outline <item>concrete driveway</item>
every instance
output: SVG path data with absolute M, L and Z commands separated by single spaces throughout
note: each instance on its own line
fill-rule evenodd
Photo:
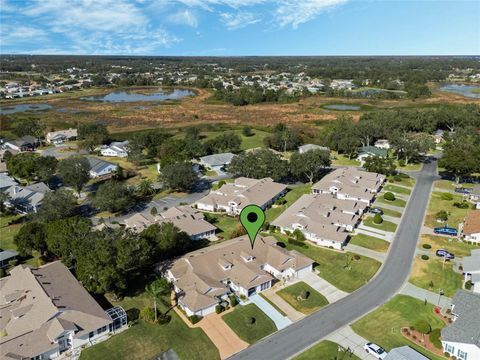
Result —
M 303 281 L 320 293 L 328 299 L 329 303 L 335 302 L 342 298 L 346 297 L 349 294 L 337 288 L 331 284 L 327 281 L 323 279 L 314 272 L 309 272 L 299 281 Z
M 353 331 L 350 326 L 346 326 L 341 329 L 327 337 L 327 339 L 336 343 L 340 345 L 346 349 L 350 349 L 358 357 L 363 360 L 370 360 L 377 359 L 372 355 L 368 354 L 363 348 L 364 344 L 368 343 L 368 341 Z
M 253 303 L 263 311 L 275 324 L 278 330 L 282 329 L 286 327 L 293 322 L 287 317 L 283 315 L 268 302 L 262 297 L 258 293 L 249 297 L 249 302 Z

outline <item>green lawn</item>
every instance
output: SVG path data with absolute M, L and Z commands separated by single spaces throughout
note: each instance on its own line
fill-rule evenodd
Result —
M 388 184 L 384 186 L 384 190 L 399 194 L 409 195 L 411 194 L 411 190 L 407 188 L 394 185 L 390 184 Z
M 140 360 L 153 358 L 154 356 L 171 348 L 179 355 L 180 359 L 220 359 L 219 354 L 215 346 L 200 328 L 190 329 L 173 310 L 168 313 L 172 316 L 170 323 L 163 325 L 153 325 L 140 320 L 136 325 L 96 345 L 82 351 L 81 360 L 126 359 L 136 359 Z M 115 306 L 122 306 L 127 312 L 132 309 L 141 309 L 146 306 L 153 306 L 151 298 L 141 290 L 138 295 L 127 296 L 120 302 L 111 302 Z M 165 304 L 169 304 L 170 296 L 165 296 L 162 302 L 157 303 L 160 311 L 165 312 L 168 308 Z
M 349 242 L 350 243 L 367 248 L 372 250 L 381 252 L 385 252 L 388 250 L 389 246 L 389 242 L 385 241 L 385 240 L 370 236 L 363 234 L 357 234 L 359 235 L 352 236 Z
M 222 318 L 233 331 L 243 340 L 251 344 L 276 331 L 277 329 L 273 321 L 254 304 L 250 304 L 243 306 L 237 306 L 234 311 L 224 315 Z M 253 324 L 249 322 L 253 317 L 255 320 Z
M 343 166 L 360 166 L 361 164 L 356 158 L 348 159 L 348 157 L 333 151 L 331 153 L 332 161 L 332 165 Z
M 411 177 L 406 178 L 402 178 L 401 181 L 395 181 L 394 176 L 389 176 L 388 179 L 388 183 L 397 184 L 399 184 L 410 187 L 413 187 L 415 183 L 415 179 Z
M 395 232 L 397 227 L 397 225 L 393 223 L 386 220 L 382 220 L 384 221 L 380 224 L 377 224 L 373 222 L 373 217 L 367 217 L 363 222 L 364 225 L 367 226 L 381 230 L 389 232 Z
M 444 358 L 433 354 L 408 340 L 400 333 L 402 327 L 407 327 L 413 325 L 416 320 L 426 320 L 430 324 L 432 328 L 442 328 L 446 325 L 433 314 L 433 305 L 424 302 L 408 296 L 402 295 L 397 295 L 387 303 L 359 320 L 352 325 L 353 330 L 361 336 L 381 346 L 389 352 L 392 348 L 407 345 L 421 352 L 432 360 L 440 360 Z
M 217 232 L 217 235 L 224 237 L 226 239 L 230 239 L 237 236 L 238 232 L 243 230 L 238 218 L 230 216 L 223 214 L 209 214 L 210 218 L 216 219 L 216 221 L 212 224 L 217 227 L 220 231 Z
M 388 209 L 383 207 L 379 207 L 384 213 L 384 214 L 388 216 L 400 218 L 402 215 L 402 213 L 394 210 Z
M 398 170 L 411 171 L 417 171 L 421 170 L 423 164 L 421 163 L 411 163 L 402 167 L 401 165 L 400 167 L 397 161 L 395 161 L 395 165 L 396 165 Z
M 16 235 L 22 226 L 22 224 L 7 225 L 8 223 L 19 218 L 19 215 L 10 215 L 6 216 L 0 216 L 0 248 L 5 250 L 10 249 L 16 250 L 17 248 L 13 241 L 14 236 Z
M 303 195 L 311 192 L 311 188 L 310 184 L 304 184 L 300 185 L 295 185 L 289 186 L 289 190 L 284 198 L 287 202 L 283 205 L 277 205 L 266 210 L 266 221 L 271 222 L 276 219 L 279 215 L 285 211 L 287 207 L 291 205 Z
M 307 315 L 312 313 L 325 306 L 329 303 L 327 299 L 321 294 L 304 282 L 299 282 L 282 289 L 276 293 L 281 297 L 294 308 L 298 311 L 303 313 Z M 305 299 L 301 297 L 303 293 L 307 295 Z
M 420 248 L 424 244 L 428 244 L 432 246 L 432 251 L 435 251 L 441 248 L 453 253 L 458 257 L 470 256 L 471 250 L 480 248 L 478 245 L 472 245 L 459 240 L 453 236 L 453 238 L 440 236 L 422 234 L 421 239 L 421 243 Z
M 259 293 L 259 295 L 273 307 L 281 314 L 284 316 L 286 316 L 288 315 L 273 302 L 262 292 L 263 293 Z
M 346 353 L 346 349 L 340 346 L 336 343 L 326 340 L 324 340 L 309 349 L 301 354 L 295 357 L 294 360 L 328 360 L 332 359 L 353 360 L 361 360 L 355 355 L 350 353 Z M 339 352 L 339 346 L 341 349 Z
M 316 263 L 314 267 L 320 271 L 320 276 L 341 290 L 348 292 L 352 292 L 367 283 L 375 274 L 380 267 L 381 263 L 373 259 L 359 255 L 359 260 L 354 260 L 353 257 L 358 255 L 348 252 L 339 252 L 306 243 L 303 247 L 290 244 L 285 241 L 286 237 L 282 235 L 274 234 L 280 241 L 284 243 L 287 249 L 294 249 L 313 259 Z
M 457 194 L 453 195 L 453 200 L 445 200 L 440 196 L 444 193 L 440 192 L 433 192 L 431 195 L 426 217 L 425 225 L 432 228 L 443 226 L 445 224 L 436 222 L 435 214 L 442 210 L 447 211 L 449 214 L 446 224 L 451 227 L 458 228 L 459 223 L 463 222 L 464 219 L 468 210 L 469 209 L 462 209 L 458 208 L 453 205 L 456 202 L 462 202 L 463 198 L 462 196 Z
M 474 187 L 475 184 L 471 183 L 461 183 L 457 185 L 454 181 L 446 180 L 439 180 L 434 182 L 434 188 L 442 190 L 453 190 L 457 187 L 461 187 L 470 188 Z
M 232 130 L 212 131 L 202 132 L 201 135 L 205 137 L 205 140 L 213 138 L 226 132 L 232 132 L 240 136 L 242 140 L 241 146 L 241 150 L 251 149 L 252 148 L 265 147 L 264 142 L 264 138 L 270 135 L 270 133 L 265 131 L 259 130 L 252 128 L 253 135 L 248 137 L 244 136 L 241 129 Z
M 444 262 L 431 257 L 429 260 L 423 260 L 417 257 L 415 260 L 411 276 L 409 281 L 418 287 L 438 293 L 440 289 L 443 289 L 444 293 L 447 297 L 452 297 L 459 288 L 462 288 L 462 282 L 463 276 L 460 274 L 453 271 L 453 265 L 449 262 Z
M 406 205 L 406 201 L 402 199 L 397 198 L 393 201 L 389 201 L 384 199 L 383 195 L 380 196 L 376 198 L 376 203 L 385 204 L 387 204 L 398 207 L 405 207 Z

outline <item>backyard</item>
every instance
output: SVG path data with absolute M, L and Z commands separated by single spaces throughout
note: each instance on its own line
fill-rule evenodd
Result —
M 367 248 L 372 250 L 381 252 L 385 252 L 388 250 L 389 246 L 389 242 L 386 241 L 381 239 L 370 236 L 361 233 L 359 234 L 351 237 L 349 243 Z
M 425 350 L 420 346 L 413 343 L 406 339 L 400 332 L 402 327 L 407 327 L 412 325 L 419 320 L 424 320 L 428 322 L 433 329 L 438 328 L 442 328 L 445 326 L 444 322 L 435 316 L 433 312 L 433 305 L 424 302 L 405 295 L 397 295 L 387 303 L 359 320 L 352 325 L 353 330 L 361 336 L 381 346 L 389 352 L 392 348 L 407 345 L 423 353 L 432 360 L 440 360 L 444 358 L 435 355 Z
M 462 288 L 462 283 L 463 277 L 461 274 L 454 272 L 453 265 L 449 262 L 444 262 L 441 260 L 431 258 L 428 260 L 424 260 L 418 257 L 415 260 L 410 279 L 409 281 L 413 284 L 421 288 L 437 293 L 442 289 L 446 297 L 452 297 L 458 289 Z
M 354 254 L 347 252 L 340 252 L 320 247 L 307 243 L 303 246 L 294 245 L 287 242 L 285 236 L 277 234 L 274 235 L 285 245 L 287 249 L 293 249 L 298 251 L 313 259 L 316 263 L 315 268 L 320 271 L 320 276 L 341 290 L 348 292 L 352 292 L 365 284 L 375 275 L 381 264 L 377 261 L 367 257 Z
M 355 354 L 347 353 L 345 348 L 341 347 L 336 343 L 326 340 L 324 340 L 309 349 L 301 354 L 295 357 L 294 360 L 328 360 L 332 359 L 357 360 L 361 360 Z
M 312 313 L 325 306 L 329 304 L 326 298 L 314 289 L 304 282 L 299 282 L 282 289 L 277 294 L 298 311 L 302 312 L 302 313 L 307 315 Z
M 354 157 L 352 159 L 348 159 L 348 157 L 342 154 L 338 154 L 337 152 L 332 151 L 331 154 L 332 161 L 332 165 L 343 166 L 359 166 L 361 165 L 359 161 Z
M 311 186 L 308 184 L 303 184 L 301 185 L 295 185 L 289 186 L 289 190 L 283 199 L 286 200 L 286 203 L 282 205 L 275 205 L 265 211 L 266 217 L 266 222 L 271 222 L 275 219 L 284 211 L 303 195 L 311 192 Z
M 270 318 L 269 318 L 254 304 L 249 304 L 244 306 L 237 306 L 234 311 L 224 315 L 222 318 L 233 331 L 243 340 L 251 344 L 278 330 L 273 322 Z
M 170 323 L 163 325 L 156 325 L 140 320 L 132 327 L 109 339 L 82 351 L 81 360 L 101 359 L 149 359 L 162 352 L 173 349 L 181 359 L 220 359 L 217 349 L 203 331 L 199 328 L 193 329 L 188 327 L 173 310 L 168 313 L 172 317 Z M 135 309 L 140 310 L 147 306 L 153 306 L 152 298 L 143 291 L 143 283 L 137 291 L 132 290 L 133 294 L 124 298 L 118 302 L 111 301 L 113 306 L 122 306 L 129 314 Z M 170 295 L 166 295 L 157 304 L 162 314 L 169 309 L 168 305 L 170 301 Z

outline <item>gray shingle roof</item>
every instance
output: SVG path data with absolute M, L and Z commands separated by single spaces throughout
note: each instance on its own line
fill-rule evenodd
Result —
M 213 166 L 220 166 L 225 165 L 230 163 L 231 161 L 235 156 L 235 154 L 231 153 L 221 153 L 219 154 L 214 154 L 206 156 L 200 158 L 200 162 L 205 165 L 212 167 Z
M 452 312 L 459 317 L 452 323 L 442 330 L 441 334 L 443 341 L 455 342 L 472 344 L 480 347 L 480 294 L 471 293 L 464 290 L 458 290 L 452 300 L 453 307 Z
M 424 356 L 420 353 L 408 346 L 402 346 L 404 347 L 400 347 L 392 349 L 385 358 L 385 360 L 428 360 L 430 359 Z
M 87 157 L 90 166 L 90 170 L 93 172 L 98 173 L 102 172 L 104 169 L 110 166 L 117 166 L 116 164 L 103 160 L 96 158 L 91 157 Z

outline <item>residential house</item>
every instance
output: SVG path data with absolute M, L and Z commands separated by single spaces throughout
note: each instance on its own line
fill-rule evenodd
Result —
M 78 134 L 78 133 L 77 129 L 69 128 L 70 129 L 50 132 L 49 131 L 46 135 L 46 142 L 49 143 L 54 144 L 56 145 L 61 144 L 67 141 L 75 140 L 77 138 Z
M 333 194 L 336 198 L 344 200 L 360 201 L 370 205 L 375 198 L 375 196 L 380 190 L 386 179 L 384 175 L 364 171 L 351 168 L 339 168 L 326 175 L 320 180 L 312 186 L 312 193 L 317 194 Z
M 313 144 L 306 144 L 298 147 L 298 152 L 302 154 L 303 153 L 305 153 L 311 150 L 320 150 L 329 151 L 331 150 L 327 147 L 325 147 Z
M 469 195 L 469 200 L 475 204 L 476 208 L 480 210 L 480 185 L 476 185 L 471 189 L 471 193 Z
M 16 212 L 21 214 L 36 213 L 41 208 L 45 194 L 51 191 L 51 190 L 45 183 L 39 182 L 27 186 L 13 185 L 3 191 L 3 192 L 7 194 L 8 198 L 4 203 L 7 207 L 13 208 Z
M 385 360 L 431 360 L 420 353 L 409 346 L 401 346 L 403 347 L 399 347 L 391 349 L 388 353 L 384 359 Z
M 277 245 L 277 240 L 273 237 L 264 237 L 258 236 L 252 249 L 248 236 L 243 236 L 225 242 L 189 253 L 169 264 L 163 271 L 167 279 L 173 283 L 179 306 L 185 311 L 188 316 L 195 315 L 204 316 L 214 312 L 216 305 L 227 302 L 230 294 L 249 297 L 272 287 L 274 281 L 297 278 L 301 279 L 305 274 L 312 271 L 313 261 L 297 251 L 289 251 Z
M 107 161 L 92 157 L 85 157 L 88 161 L 90 168 L 90 177 L 92 178 L 96 178 L 111 174 L 118 170 L 118 165 Z
M 126 327 L 127 320 L 125 311 L 120 308 L 115 308 L 105 311 L 82 286 L 67 268 L 59 260 L 37 268 L 20 265 L 12 269 L 9 276 L 0 279 L 0 332 L 4 334 L 0 339 L 0 359 L 53 359 L 68 351 L 80 351 L 84 347 L 105 339 L 111 334 Z
M 473 285 L 472 289 L 474 293 L 480 293 L 480 249 L 476 249 L 471 251 L 471 255 L 469 256 L 463 257 L 462 262 L 464 278 L 464 282 L 471 281 Z
M 129 142 L 130 141 L 126 140 L 122 142 L 114 142 L 110 143 L 110 145 L 106 146 L 107 145 L 100 147 L 100 152 L 102 156 L 117 157 L 127 157 L 128 155 L 128 146 Z
M 360 221 L 359 213 L 363 212 L 364 204 L 360 202 L 342 200 L 335 198 L 330 194 L 305 194 L 289 207 L 278 217 L 271 224 L 277 226 L 282 233 L 300 230 L 305 236 L 305 238 L 319 245 L 336 248 L 340 250 L 347 242 L 349 234 L 357 225 Z
M 13 250 L 1 250 L 0 253 L 0 268 L 3 268 L 8 267 L 9 263 L 11 260 L 15 260 L 18 255 L 18 252 Z
M 20 152 L 30 151 L 34 151 L 35 149 L 40 143 L 38 139 L 32 136 L 27 135 L 15 140 L 6 140 L 3 145 L 4 149 L 7 150 L 12 150 Z
M 209 170 L 212 170 L 220 174 L 223 173 L 226 166 L 229 165 L 232 160 L 236 155 L 232 153 L 222 153 L 218 154 L 214 154 L 202 157 L 200 157 L 199 163 Z
M 480 359 L 480 294 L 471 293 L 464 290 L 458 290 L 452 300 L 452 306 L 451 310 L 453 317 L 453 322 L 442 329 L 441 336 L 443 351 L 462 360 L 475 360 Z
M 234 183 L 227 183 L 217 190 L 213 190 L 206 196 L 195 203 L 196 207 L 201 210 L 216 212 L 224 212 L 232 216 L 239 215 L 242 209 L 246 206 L 252 204 L 259 206 L 264 210 L 271 206 L 275 201 L 285 193 L 287 189 L 286 185 L 274 182 L 271 178 L 255 179 L 242 177 L 235 179 Z
M 462 231 L 463 235 L 463 241 L 470 241 L 474 243 L 480 243 L 480 210 L 468 210 L 464 223 Z
M 149 213 L 137 213 L 124 220 L 126 227 L 134 230 L 140 232 L 154 224 L 159 224 L 167 222 L 173 223 L 178 229 L 187 233 L 193 241 L 194 240 L 207 239 L 214 240 L 217 228 L 205 220 L 203 213 L 189 206 L 177 206 L 169 209 L 156 215 L 152 215 Z
M 383 149 L 387 150 L 391 148 L 389 141 L 385 139 L 379 139 L 374 143 L 374 147 L 381 149 Z
M 388 153 L 388 150 L 384 148 L 380 148 L 375 146 L 364 146 L 360 148 L 357 158 L 358 161 L 363 162 L 369 157 L 377 157 L 386 158 Z
M 7 172 L 1 172 L 0 175 L 0 191 L 3 191 L 14 185 L 18 185 L 18 183 L 13 177 L 9 176 Z

